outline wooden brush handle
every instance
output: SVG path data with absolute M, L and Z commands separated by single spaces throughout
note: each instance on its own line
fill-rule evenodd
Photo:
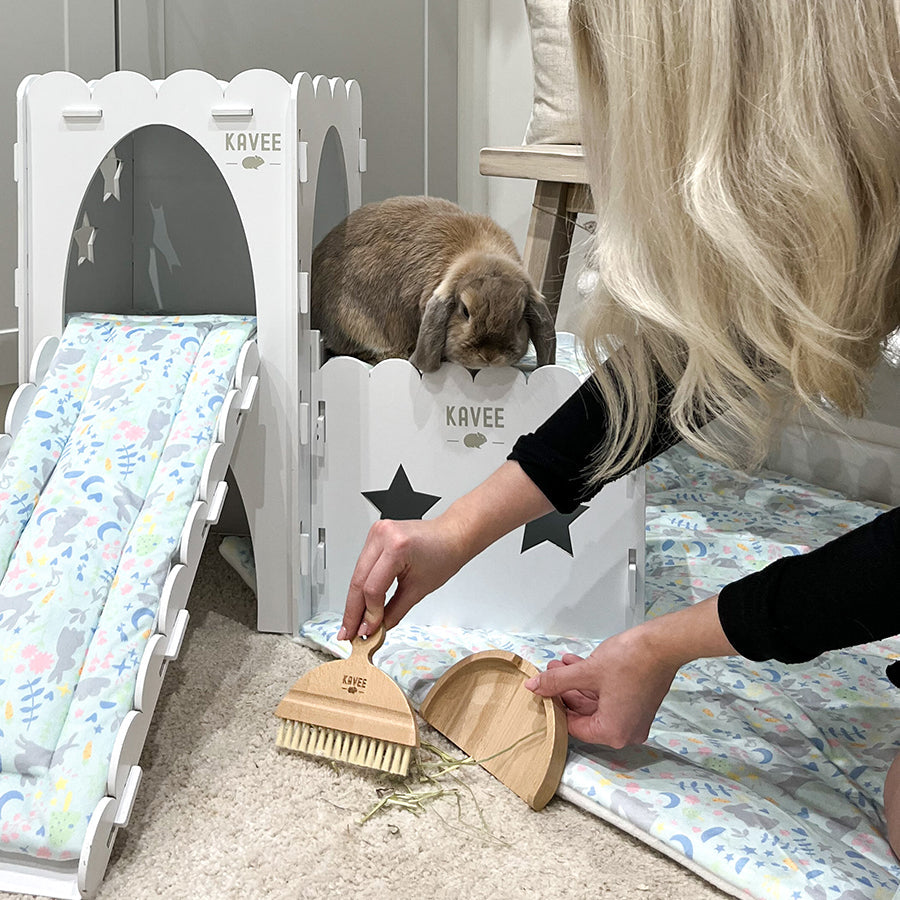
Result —
M 371 664 L 373 655 L 384 643 L 386 631 L 383 624 L 380 624 L 374 633 L 366 637 L 358 635 L 351 640 L 352 647 L 350 658 L 354 658 L 358 661 L 366 661 Z

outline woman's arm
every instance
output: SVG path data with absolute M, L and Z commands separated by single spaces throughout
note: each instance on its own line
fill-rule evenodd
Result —
M 422 598 L 442 585 L 466 563 L 500 537 L 553 509 L 552 505 L 516 462 L 507 461 L 483 483 L 456 501 L 441 515 L 432 520 L 378 521 L 370 530 L 352 576 L 338 639 L 349 639 L 356 635 L 371 633 L 383 620 L 390 629 Z M 386 594 L 396 578 L 398 588 L 385 606 Z
M 679 668 L 692 659 L 736 654 L 719 624 L 717 598 L 713 597 L 684 609 L 650 620 L 605 640 L 585 659 L 569 653 L 559 661 L 551 662 L 546 670 L 525 683 L 526 688 L 541 696 L 559 696 L 566 708 L 569 734 L 581 740 L 618 748 L 646 741 L 655 715 Z
M 828 650 L 852 646 L 900 633 L 900 509 L 895 509 L 809 553 L 783 559 L 722 589 L 719 596 L 646 622 L 602 642 L 587 659 L 568 654 L 525 685 L 540 696 L 559 696 L 567 708 L 569 733 L 585 741 L 619 747 L 645 741 L 655 715 L 680 666 L 695 659 L 739 653 L 753 660 L 776 659 L 787 663 L 809 660 Z
M 828 650 L 853 646 L 900 633 L 900 508 L 896 508 L 806 554 L 779 559 L 765 568 L 726 586 L 720 593 L 719 613 L 723 629 L 742 655 L 754 660 L 774 659 L 789 663 L 807 661 Z

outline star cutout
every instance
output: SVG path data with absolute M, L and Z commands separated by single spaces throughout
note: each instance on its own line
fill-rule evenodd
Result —
M 379 511 L 381 519 L 405 520 L 420 519 L 442 498 L 414 491 L 401 464 L 397 470 L 388 490 L 361 492 Z
M 94 263 L 94 254 L 93 247 L 96 234 L 96 229 L 90 223 L 87 214 L 85 212 L 82 226 L 74 231 L 73 236 L 76 242 L 78 250 L 78 258 L 77 263 L 79 266 L 86 261 Z
M 580 505 L 571 513 L 561 513 L 554 511 L 527 524 L 524 531 L 521 554 L 546 541 L 554 544 L 574 557 L 569 529 L 570 525 L 589 508 L 584 505 Z
M 112 197 L 118 201 L 120 198 L 120 188 L 119 183 L 123 165 L 122 161 L 118 159 L 115 153 L 115 148 L 112 148 L 100 164 L 99 169 L 104 181 L 103 196 L 103 203 Z

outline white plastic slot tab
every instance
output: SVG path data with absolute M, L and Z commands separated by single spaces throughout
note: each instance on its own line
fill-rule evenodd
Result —
M 211 114 L 214 119 L 247 119 L 252 118 L 254 111 L 253 106 L 244 106 L 235 105 L 231 106 L 226 106 L 212 107 Z
M 41 340 L 32 356 L 29 371 L 29 380 L 36 385 L 40 385 L 49 368 L 59 346 L 59 339 L 54 336 L 47 336 Z
M 177 615 L 176 620 L 165 649 L 165 657 L 167 661 L 175 660 L 179 656 L 186 632 L 189 619 L 189 613 L 187 609 L 182 609 Z
M 207 521 L 209 525 L 213 525 L 217 524 L 221 515 L 228 490 L 228 484 L 224 481 L 219 481 L 215 487 L 212 498 L 208 503 Z
M 163 587 L 159 609 L 159 631 L 167 635 L 172 632 L 178 613 L 186 607 L 191 587 L 192 578 L 187 566 L 180 564 L 174 566 L 169 572 Z
M 23 274 L 19 268 L 16 268 L 14 275 L 14 304 L 17 309 L 25 307 L 25 279 Z
M 74 106 L 63 108 L 62 113 L 63 118 L 68 121 L 87 120 L 100 120 L 103 115 L 103 111 L 101 107 L 97 106 Z
M 359 143 L 359 171 L 364 174 L 367 170 L 367 142 L 365 138 L 360 138 Z
M 234 386 L 241 391 L 246 390 L 250 379 L 258 372 L 260 361 L 258 345 L 256 341 L 246 341 L 241 349 L 235 371 Z
M 31 406 L 37 391 L 37 386 L 31 382 L 26 382 L 18 387 L 10 399 L 6 413 L 4 431 L 15 438 Z
M 301 402 L 299 405 L 299 441 L 301 446 L 307 446 L 309 443 L 309 426 L 310 404 L 307 402 Z
M 638 601 L 637 576 L 637 553 L 635 548 L 628 548 L 628 573 L 627 582 L 628 600 L 629 606 L 632 612 L 636 610 Z
M 166 666 L 165 652 L 168 639 L 166 635 L 157 633 L 151 636 L 146 645 L 141 658 L 135 688 L 134 707 L 150 716 L 155 708 L 161 688 Z
M 5 433 L 0 435 L 0 467 L 4 463 L 11 447 L 13 442 L 11 436 Z
M 136 765 L 139 761 L 149 728 L 151 715 L 133 708 L 125 716 L 118 730 L 111 755 L 106 790 L 110 796 L 121 797 L 128 774 L 132 766 Z
M 325 540 L 317 542 L 316 549 L 316 560 L 315 564 L 316 574 L 316 580 L 319 585 L 325 585 L 326 555 L 326 549 Z
M 207 516 L 208 504 L 198 500 L 193 503 L 182 531 L 180 540 L 178 561 L 193 570 L 198 562 L 203 549 L 208 530 Z
M 13 146 L 13 179 L 15 183 L 18 183 L 20 179 L 21 164 L 20 160 L 19 143 L 15 142 Z
M 308 166 L 308 141 L 298 141 L 298 178 L 300 183 L 307 183 L 309 179 Z
M 78 891 L 82 897 L 93 897 L 99 889 L 109 861 L 115 836 L 118 830 L 115 820 L 119 802 L 112 797 L 104 797 L 99 801 L 90 818 L 79 858 L 77 879 Z
M 249 381 L 246 389 L 243 393 L 240 404 L 240 412 L 241 414 L 249 410 L 254 404 L 258 390 L 259 380 L 258 376 L 252 376 Z
M 323 457 L 325 453 L 326 433 L 326 421 L 323 405 L 320 401 L 320 412 L 315 421 L 315 430 L 316 454 Z
M 128 827 L 133 809 L 135 800 L 142 778 L 142 768 L 138 765 L 133 765 L 129 771 L 122 794 L 119 798 L 119 802 L 114 821 L 116 827 Z
M 310 550 L 310 535 L 307 533 L 300 533 L 300 574 L 303 576 L 309 576 Z
M 301 270 L 298 274 L 298 288 L 299 312 L 304 315 L 309 313 L 310 309 L 309 304 L 310 274 Z

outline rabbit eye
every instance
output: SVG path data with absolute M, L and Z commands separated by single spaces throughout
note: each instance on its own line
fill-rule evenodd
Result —
M 460 311 L 464 319 L 468 320 L 470 318 L 470 314 L 468 308 L 464 303 L 460 303 Z

